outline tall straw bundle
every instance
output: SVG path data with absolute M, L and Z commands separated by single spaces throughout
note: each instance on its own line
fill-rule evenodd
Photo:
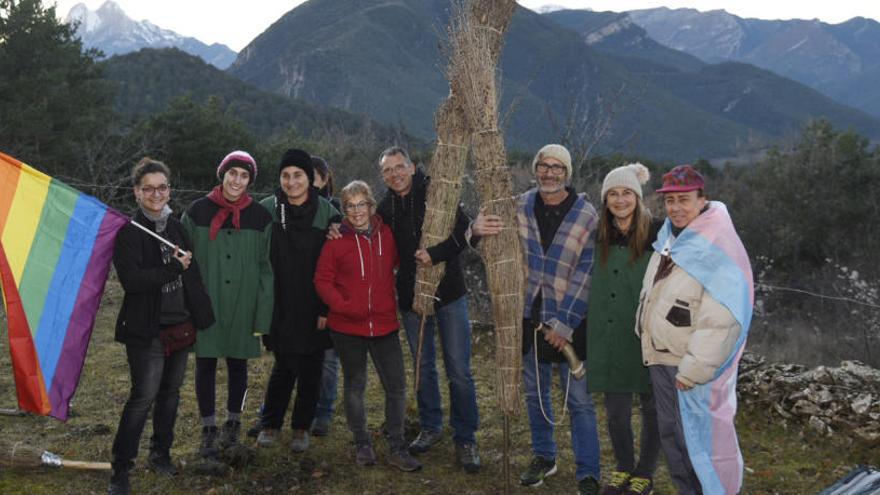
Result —
M 500 409 L 505 416 L 517 412 L 520 407 L 520 384 L 523 287 L 523 260 L 516 225 L 516 200 L 513 193 L 513 181 L 507 165 L 503 137 L 498 128 L 498 102 L 496 84 L 496 69 L 504 35 L 517 4 L 511 0 L 474 0 L 459 8 L 453 20 L 452 44 L 454 51 L 452 62 L 452 91 L 461 98 L 463 111 L 473 136 L 472 147 L 476 169 L 475 180 L 484 213 L 499 215 L 506 226 L 499 235 L 481 240 L 480 248 L 485 264 L 492 303 L 496 342 L 496 392 Z
M 435 119 L 435 123 L 438 139 L 429 169 L 431 180 L 426 197 L 426 210 L 419 247 L 424 249 L 443 241 L 449 236 L 453 229 L 461 194 L 461 179 L 464 174 L 468 150 L 469 133 L 457 99 L 452 93 L 439 107 Z M 413 310 L 422 315 L 429 315 L 434 313 L 434 297 L 445 271 L 445 263 L 438 263 L 428 267 L 420 265 L 417 268 Z

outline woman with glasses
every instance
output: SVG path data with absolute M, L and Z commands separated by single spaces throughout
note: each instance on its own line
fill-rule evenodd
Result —
M 116 326 L 115 340 L 125 345 L 131 377 L 131 391 L 122 413 L 112 449 L 113 473 L 109 489 L 110 494 L 126 494 L 130 492 L 129 476 L 147 418 L 152 407 L 153 426 L 148 465 L 154 471 L 168 475 L 176 475 L 177 469 L 169 457 L 179 400 L 179 392 L 186 370 L 188 346 L 175 350 L 166 349 L 159 335 L 173 328 L 194 332 L 194 328 L 205 328 L 215 323 L 211 302 L 206 292 L 196 263 L 192 258 L 192 244 L 181 223 L 174 217 L 168 203 L 170 198 L 169 169 L 164 163 L 144 157 L 132 170 L 134 195 L 138 205 L 133 217 L 136 222 L 166 239 L 179 248 L 172 248 L 131 224 L 122 227 L 116 239 L 113 262 L 125 293 Z
M 396 306 L 394 271 L 399 262 L 396 246 L 391 231 L 375 213 L 376 205 L 370 186 L 361 181 L 354 181 L 341 190 L 341 200 L 345 214 L 340 230 L 341 237 L 324 244 L 315 275 L 315 286 L 320 296 L 329 308 L 327 325 L 343 369 L 344 406 L 348 425 L 354 436 L 356 463 L 362 466 L 375 465 L 376 458 L 367 424 L 364 403 L 368 354 L 372 359 L 385 393 L 385 431 L 391 448 L 386 461 L 404 471 L 417 471 L 422 465 L 408 453 L 404 439 L 405 392 L 406 386 L 402 352 L 398 335 L 399 325 Z

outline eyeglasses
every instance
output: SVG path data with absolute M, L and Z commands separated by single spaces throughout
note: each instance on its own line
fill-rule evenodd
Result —
M 144 194 L 148 195 L 152 195 L 157 192 L 162 195 L 168 193 L 170 189 L 170 185 L 166 184 L 164 184 L 157 186 L 141 186 L 140 189 Z
M 545 173 L 549 172 L 554 175 L 561 175 L 565 173 L 567 168 L 561 164 L 550 164 L 543 162 L 538 162 L 536 165 L 536 171 L 541 173 Z
M 393 167 L 382 168 L 381 173 L 384 177 L 388 177 L 392 175 L 401 173 L 407 169 L 409 165 L 407 164 L 399 164 Z
M 369 209 L 371 203 L 364 201 L 354 204 L 350 203 L 346 203 L 344 206 L 345 210 L 349 212 L 364 211 Z

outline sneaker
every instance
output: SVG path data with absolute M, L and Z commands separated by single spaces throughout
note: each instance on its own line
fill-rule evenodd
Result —
M 389 464 L 396 467 L 402 471 L 407 472 L 411 472 L 418 471 L 422 467 L 421 463 L 410 454 L 406 448 L 400 448 L 391 452 L 388 456 L 387 460 Z
M 409 445 L 408 449 L 409 453 L 415 455 L 427 452 L 442 439 L 442 432 L 427 430 L 422 429 L 414 441 Z
M 291 443 L 291 450 L 298 453 L 303 452 L 307 450 L 309 446 L 309 435 L 308 431 L 304 430 L 293 430 L 293 439 Z
M 313 421 L 311 427 L 311 434 L 317 437 L 323 437 L 328 435 L 330 427 L 331 422 L 330 418 L 318 418 L 316 417 Z
M 239 444 L 239 435 L 241 427 L 241 422 L 236 420 L 227 420 L 224 424 L 220 433 L 220 437 L 219 444 L 222 449 L 226 449 L 238 444 Z
M 599 484 L 597 480 L 591 476 L 586 477 L 578 481 L 578 491 L 579 495 L 599 495 Z
M 255 424 L 248 429 L 245 435 L 250 438 L 258 438 L 262 430 L 263 432 L 262 420 L 258 419 Z
M 129 495 L 131 491 L 129 476 L 129 469 L 122 469 L 120 470 L 114 470 L 111 476 L 108 491 L 108 495 Z
M 215 458 L 218 453 L 217 442 L 219 434 L 219 429 L 215 426 L 203 426 L 202 431 L 202 439 L 199 454 L 201 458 Z
M 521 485 L 535 487 L 540 486 L 545 478 L 557 473 L 557 466 L 554 460 L 544 458 L 540 456 L 534 456 L 525 473 L 522 474 L 520 478 Z
M 617 470 L 611 472 L 610 480 L 604 485 L 601 491 L 601 495 L 622 495 L 625 493 L 631 477 L 631 473 L 620 471 L 615 471 Z
M 169 454 L 156 451 L 151 451 L 147 459 L 147 465 L 149 469 L 156 473 L 168 476 L 176 476 L 179 472 L 178 468 L 172 463 Z
M 481 464 L 477 446 L 476 444 L 465 443 L 465 444 L 455 444 L 456 455 L 459 463 L 464 469 L 466 473 L 472 474 L 477 473 L 480 469 Z
M 356 464 L 360 466 L 372 466 L 376 464 L 376 456 L 371 444 L 365 444 L 356 446 Z
M 653 493 L 653 482 L 651 478 L 634 477 L 629 480 L 629 486 L 625 494 L 630 495 L 648 495 Z
M 256 442 L 259 447 L 269 447 L 273 445 L 277 440 L 279 434 L 279 430 L 271 428 L 263 428 L 258 434 Z

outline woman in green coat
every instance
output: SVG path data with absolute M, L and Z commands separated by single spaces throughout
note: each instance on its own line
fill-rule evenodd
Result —
M 217 176 L 221 183 L 206 196 L 193 202 L 183 215 L 182 222 L 193 240 L 194 256 L 201 268 L 206 288 L 215 309 L 216 323 L 198 334 L 195 346 L 196 360 L 196 395 L 203 426 L 200 456 L 211 459 L 217 458 L 218 447 L 226 448 L 238 443 L 240 417 L 247 388 L 247 359 L 260 356 L 260 336 L 269 333 L 273 308 L 273 276 L 270 258 L 272 218 L 267 210 L 248 195 L 247 189 L 256 177 L 257 167 L 255 160 L 247 152 L 235 151 L 224 157 L 217 170 Z M 228 372 L 227 419 L 221 432 L 216 426 L 215 411 L 215 383 L 218 358 L 225 358 Z
M 651 246 L 659 227 L 643 203 L 641 187 L 649 178 L 648 168 L 637 163 L 615 168 L 605 177 L 602 189 L 603 206 L 599 222 L 588 308 L 587 355 L 587 380 L 589 392 L 604 392 L 609 434 L 616 460 L 616 467 L 603 489 L 602 494 L 646 494 L 651 492 L 660 447 L 655 407 L 647 369 L 642 363 L 640 343 L 634 332 L 635 318 L 642 281 L 652 250 Z M 638 394 L 642 420 L 639 460 L 635 463 L 633 432 L 631 421 L 633 397 Z

